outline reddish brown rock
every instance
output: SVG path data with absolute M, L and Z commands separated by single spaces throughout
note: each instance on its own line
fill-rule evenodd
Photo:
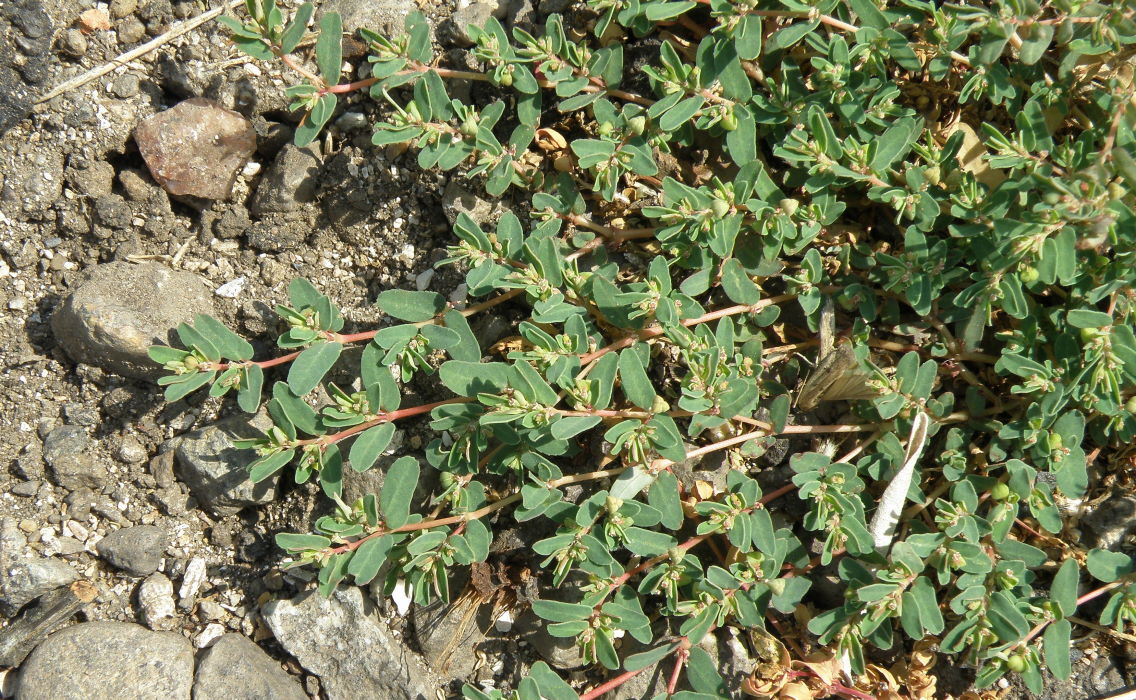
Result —
M 229 196 L 237 175 L 255 149 L 256 137 L 251 123 L 239 113 L 225 109 L 205 98 L 191 98 L 145 120 L 135 129 L 134 138 L 154 179 L 170 194 L 220 200 Z

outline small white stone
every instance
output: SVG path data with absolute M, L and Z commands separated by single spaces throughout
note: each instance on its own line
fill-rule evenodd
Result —
M 391 599 L 399 616 L 404 616 L 408 613 L 413 597 L 413 586 L 403 579 L 399 579 L 396 583 L 391 594 Z
M 262 167 L 260 163 L 255 161 L 249 161 L 243 168 L 241 173 L 243 177 L 248 178 L 253 177 L 259 173 Z
M 194 641 L 195 648 L 202 649 L 208 647 L 217 639 L 221 636 L 225 634 L 225 629 L 224 625 L 215 622 L 207 625 L 197 637 Z
M 240 295 L 247 283 L 247 277 L 240 276 L 222 285 L 215 290 L 215 295 L 227 298 L 235 298 Z
M 164 574 L 154 573 L 145 579 L 140 586 L 138 592 L 138 601 L 143 620 L 148 627 L 155 630 L 168 630 L 172 628 L 175 620 L 175 605 L 173 595 L 173 584 Z
M 495 628 L 498 632 L 505 633 L 512 630 L 514 621 L 512 614 L 506 610 L 501 613 L 494 623 Z
M 262 73 L 261 69 L 253 63 L 244 63 L 244 70 L 250 75 L 259 77 Z
M 431 269 L 427 269 L 416 276 L 415 281 L 416 289 L 419 291 L 424 291 L 428 289 L 435 275 L 435 270 Z
M 206 561 L 200 557 L 193 557 L 187 565 L 178 593 L 178 598 L 183 608 L 189 607 L 201 586 L 206 581 Z

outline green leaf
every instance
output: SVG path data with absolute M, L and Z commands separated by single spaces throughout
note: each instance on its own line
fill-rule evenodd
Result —
M 215 362 L 221 360 L 221 352 L 210 338 L 196 328 L 185 323 L 180 323 L 177 328 L 177 332 L 182 344 L 189 348 L 195 348 L 201 352 L 208 359 Z
M 320 74 L 326 85 L 333 86 L 338 83 L 343 62 L 342 55 L 342 24 L 340 15 L 335 12 L 326 12 L 320 20 L 320 33 L 315 46 L 316 61 Z
M 331 542 L 330 538 L 318 535 L 289 533 L 280 533 L 275 536 L 275 542 L 278 547 L 286 551 L 295 552 L 300 552 L 314 550 L 321 550 L 330 546 Z
M 237 361 L 243 361 L 252 357 L 254 353 L 253 346 L 214 318 L 204 314 L 195 315 L 194 326 L 204 337 L 208 339 L 224 358 Z
M 709 694 L 715 697 L 727 697 L 729 692 L 715 663 L 708 653 L 699 646 L 695 646 L 690 649 L 687 666 L 686 677 L 692 688 L 697 692 Z
M 352 575 L 357 585 L 366 585 L 372 580 L 385 562 L 393 544 L 393 538 L 389 535 L 383 535 L 378 537 L 371 537 L 367 539 L 355 550 L 355 554 L 348 566 L 347 573 Z
M 648 491 L 648 503 L 659 511 L 661 515 L 661 524 L 668 529 L 673 531 L 678 529 L 682 524 L 684 517 L 679 496 L 680 487 L 677 479 L 674 474 L 669 471 L 661 471 L 651 485 Z
M 1094 549 L 1089 552 L 1085 567 L 1093 577 L 1105 583 L 1110 583 L 1133 571 L 1133 564 L 1131 558 L 1123 553 L 1098 549 Z
M 342 455 L 337 445 L 331 444 L 324 449 L 320 459 L 321 465 L 319 472 L 320 485 L 325 495 L 332 499 L 338 499 L 342 494 L 342 472 L 343 462 Z
M 626 658 L 623 665 L 624 669 L 628 671 L 634 671 L 646 668 L 653 665 L 669 655 L 677 649 L 679 643 L 669 643 L 650 650 L 632 655 Z
M 290 462 L 295 454 L 295 449 L 288 449 L 279 452 L 275 452 L 260 458 L 256 460 L 248 466 L 249 470 L 249 478 L 254 483 L 258 483 L 272 476 Z
M 343 345 L 338 342 L 324 342 L 306 348 L 291 364 L 288 374 L 288 387 L 299 396 L 305 395 L 319 385 L 323 378 L 339 358 Z
M 239 407 L 247 413 L 255 413 L 260 405 L 263 383 L 263 371 L 260 366 L 255 364 L 242 369 L 241 383 L 237 398 Z
M 535 681 L 539 689 L 540 697 L 544 700 L 579 700 L 578 694 L 554 671 L 545 662 L 539 661 L 530 668 L 528 677 Z
M 592 614 L 593 608 L 587 605 L 548 600 L 537 600 L 532 602 L 532 610 L 538 617 L 551 622 L 568 622 L 587 619 Z
M 1072 326 L 1079 329 L 1107 327 L 1112 325 L 1114 321 L 1111 315 L 1106 313 L 1087 309 L 1076 309 L 1068 312 L 1066 318 L 1068 323 Z
M 459 338 L 459 342 L 447 350 L 450 356 L 455 360 L 471 362 L 479 362 L 482 356 L 482 352 L 477 340 L 464 314 L 456 310 L 450 310 L 445 313 L 443 318 L 445 327 L 455 332 Z
M 446 309 L 446 302 L 444 297 L 436 292 L 396 290 L 383 291 L 378 297 L 376 304 L 383 311 L 389 315 L 402 320 L 412 322 L 429 321 Z
M 874 151 L 871 162 L 872 169 L 879 173 L 884 171 L 908 152 L 918 134 L 918 122 L 911 118 L 904 118 L 897 121 L 873 142 Z M 872 0 L 864 0 L 868 3 Z
M 217 375 L 217 371 L 210 371 L 206 372 L 200 371 L 190 375 L 185 375 L 184 381 L 177 377 L 178 381 L 169 383 L 164 392 L 164 399 L 168 402 L 173 402 L 177 401 L 198 389 L 210 383 Z
M 460 396 L 472 397 L 480 393 L 498 393 L 509 385 L 510 365 L 503 363 L 487 363 L 453 360 L 443 364 L 439 369 L 438 376 L 443 385 Z
M 395 461 L 388 470 L 380 496 L 380 509 L 384 516 L 388 529 L 398 528 L 405 524 L 409 517 L 411 502 L 420 474 L 420 467 L 416 458 L 409 456 L 404 456 Z
M 665 131 L 673 131 L 692 120 L 706 102 L 702 96 L 695 96 L 686 98 L 665 113 L 659 120 L 659 128 Z
M 721 280 L 722 288 L 731 301 L 740 304 L 751 305 L 757 303 L 761 299 L 760 291 L 750 278 L 739 261 L 735 258 L 731 258 L 724 263 L 722 267 Z
M 645 410 L 653 410 L 656 394 L 647 375 L 643 364 L 634 346 L 619 353 L 619 371 L 622 389 L 626 397 L 637 406 Z
M 300 42 L 306 30 L 307 25 L 311 18 L 314 7 L 309 1 L 300 6 L 291 22 L 284 31 L 281 37 L 281 48 L 285 54 L 293 52 Z
M 364 472 L 370 469 L 381 454 L 389 445 L 395 433 L 395 425 L 391 422 L 386 422 L 365 430 L 357 436 L 349 452 L 349 459 L 352 469 L 359 472 Z
M 1056 678 L 1063 680 L 1069 678 L 1071 671 L 1071 624 L 1069 620 L 1062 619 L 1052 622 L 1045 630 L 1043 637 L 1043 650 L 1047 668 Z
M 1063 616 L 1072 615 L 1076 610 L 1077 604 L 1079 577 L 1079 566 L 1075 559 L 1069 558 L 1064 561 L 1053 580 L 1050 591 L 1051 598 L 1060 610 Z

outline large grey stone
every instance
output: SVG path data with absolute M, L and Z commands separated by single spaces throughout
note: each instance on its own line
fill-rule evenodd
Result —
M 194 663 L 192 645 L 188 640 L 172 632 L 152 632 L 136 624 L 119 622 L 89 622 L 70 627 L 54 634 L 36 648 L 21 669 L 18 698 L 28 700 L 190 700 Z
M 270 213 L 280 213 L 298 210 L 302 204 L 314 201 L 318 185 L 318 179 L 322 163 L 320 148 L 316 142 L 301 149 L 289 143 L 279 153 L 259 184 L 252 202 L 252 212 L 258 216 Z
M 44 594 L 71 583 L 77 579 L 78 575 L 69 565 L 57 559 L 49 558 L 14 557 L 10 559 L 0 555 L 3 566 L 0 570 L 0 614 L 10 617 L 26 604 Z
M 195 700 L 307 700 L 308 696 L 297 682 L 282 669 L 281 665 L 270 657 L 255 643 L 242 635 L 229 633 L 222 636 L 199 655 L 193 695 Z
M 151 525 L 140 525 L 124 528 L 111 532 L 97 543 L 96 548 L 99 556 L 116 567 L 136 576 L 147 576 L 155 572 L 159 567 L 167 541 L 167 533 L 159 527 Z
M 432 700 L 445 682 L 433 675 L 422 660 L 395 638 L 376 613 L 375 607 L 357 587 L 338 590 L 327 600 L 313 590 L 292 600 L 271 601 L 262 609 L 263 618 L 281 645 L 307 669 L 318 676 L 329 700 Z
M 250 450 L 236 449 L 232 440 L 257 437 L 262 433 L 244 417 L 237 416 L 188 434 L 177 441 L 175 452 L 178 476 L 189 488 L 197 500 L 220 516 L 233 515 L 248 506 L 268 503 L 275 499 L 279 474 L 255 484 L 249 480 L 247 467 L 255 458 L 255 453 Z
M 73 359 L 133 378 L 157 378 L 164 371 L 147 356 L 150 345 L 171 343 L 175 338 L 173 331 L 179 323 L 192 321 L 197 313 L 209 314 L 213 312 L 211 296 L 204 281 L 194 274 L 174 270 L 156 263 L 132 264 L 124 262 L 113 262 L 94 266 L 87 271 L 87 275 L 53 315 L 52 327 L 58 341 Z
M 365 28 L 388 37 L 396 37 L 404 33 L 404 20 L 410 13 L 419 9 L 414 0 L 329 0 L 320 4 L 317 14 L 317 21 L 324 13 L 335 12 L 341 14 L 343 30 L 354 37 L 358 29 Z

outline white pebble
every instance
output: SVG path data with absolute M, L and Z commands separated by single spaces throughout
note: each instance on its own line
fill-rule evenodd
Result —
M 413 586 L 402 579 L 398 579 L 391 594 L 391 599 L 399 616 L 405 616 L 408 612 L 412 601 L 413 591 Z
M 207 625 L 194 641 L 195 648 L 202 649 L 208 647 L 217 639 L 221 636 L 225 634 L 225 629 L 224 625 L 215 622 Z
M 244 276 L 240 276 L 222 285 L 215 290 L 215 295 L 227 298 L 235 298 L 240 295 L 247 283 L 247 278 Z
M 262 167 L 260 163 L 255 161 L 248 161 L 241 172 L 243 177 L 248 178 L 253 177 L 259 173 Z
M 435 270 L 431 269 L 427 269 L 416 276 L 415 281 L 416 289 L 419 291 L 423 291 L 428 289 L 435 275 Z
M 178 597 L 184 607 L 193 600 L 201 586 L 206 581 L 206 563 L 204 559 L 200 557 L 193 557 L 187 565 L 178 593 Z
M 143 620 L 148 627 L 155 630 L 167 630 L 172 628 L 175 614 L 175 608 L 172 582 L 164 575 L 160 573 L 154 573 L 145 579 L 139 588 L 138 595 L 138 600 L 142 613 Z
M 508 632 L 512 629 L 514 620 L 512 614 L 507 610 L 502 612 L 500 616 L 495 620 L 494 625 L 496 630 L 503 633 Z

